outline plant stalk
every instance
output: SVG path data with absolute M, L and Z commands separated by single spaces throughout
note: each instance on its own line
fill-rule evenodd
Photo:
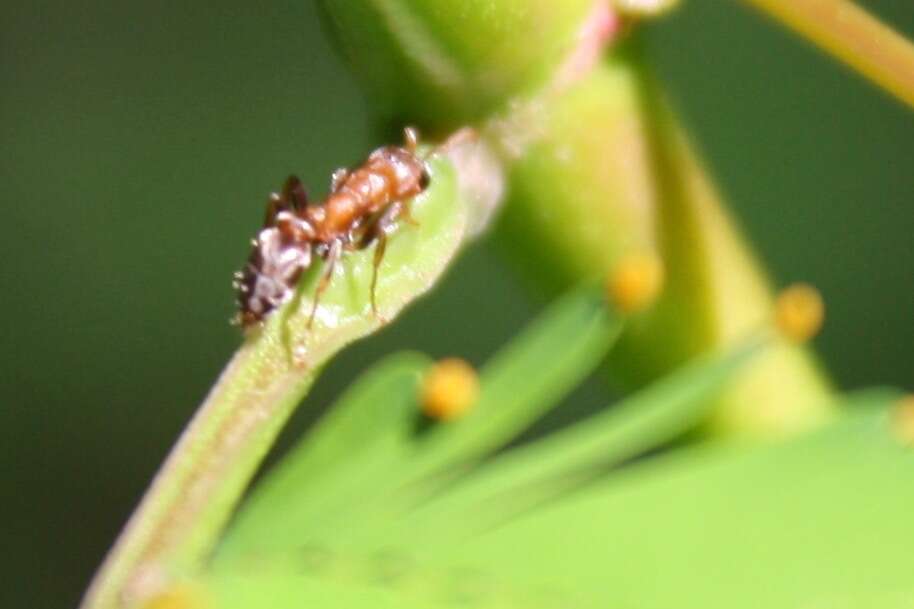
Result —
M 291 364 L 278 340 L 265 336 L 248 340 L 232 359 L 171 452 L 107 557 L 80 605 L 81 609 L 110 609 L 133 605 L 161 591 L 175 575 L 197 569 L 212 550 L 218 535 L 257 467 L 295 406 L 314 381 L 314 372 L 303 374 Z
M 904 37 L 850 0 L 744 0 L 749 4 L 761 10 L 808 39 L 908 105 L 914 107 L 914 46 Z

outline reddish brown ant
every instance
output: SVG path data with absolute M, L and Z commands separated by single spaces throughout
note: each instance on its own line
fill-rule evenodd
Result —
M 261 322 L 272 310 L 289 300 L 302 273 L 310 266 L 313 254 L 324 258 L 326 265 L 315 292 L 309 325 L 313 322 L 320 296 L 328 286 L 336 264 L 344 249 L 360 249 L 376 242 L 371 285 L 371 308 L 377 314 L 375 295 L 377 273 L 386 249 L 387 238 L 401 217 L 411 222 L 407 202 L 425 190 L 430 180 L 424 161 L 416 155 L 418 136 L 415 129 L 407 127 L 404 132 L 405 146 L 384 146 L 373 151 L 362 165 L 352 170 L 338 169 L 332 176 L 330 193 L 322 203 L 309 206 L 306 192 L 296 176 L 288 178 L 281 194 L 272 193 L 268 201 L 264 226 L 253 243 L 253 249 L 243 270 L 235 274 L 239 311 L 237 321 L 245 327 Z

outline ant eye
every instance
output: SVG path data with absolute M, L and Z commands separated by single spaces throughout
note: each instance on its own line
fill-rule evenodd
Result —
M 427 171 L 423 170 L 419 180 L 419 185 L 422 190 L 424 190 L 429 186 L 430 182 L 430 176 Z

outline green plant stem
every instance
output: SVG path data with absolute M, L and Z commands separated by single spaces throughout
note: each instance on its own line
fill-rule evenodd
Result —
M 749 4 L 761 10 L 802 35 L 827 52 L 833 55 L 908 105 L 914 107 L 914 45 L 890 27 L 883 23 L 850 0 L 744 0 Z
M 152 593 L 176 574 L 195 567 L 208 552 L 253 473 L 297 403 L 309 388 L 315 376 L 313 371 L 303 374 L 292 366 L 279 341 L 266 337 L 247 341 L 231 360 L 156 476 L 140 505 L 121 534 L 84 599 L 82 607 L 96 609 L 128 606 Z

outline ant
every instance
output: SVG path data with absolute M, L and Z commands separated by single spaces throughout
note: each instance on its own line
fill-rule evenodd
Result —
M 362 165 L 351 170 L 341 168 L 332 173 L 330 193 L 322 203 L 310 204 L 304 187 L 296 176 L 289 176 L 280 194 L 272 193 L 268 199 L 263 227 L 252 242 L 253 248 L 246 265 L 235 277 L 239 312 L 236 321 L 246 328 L 263 321 L 270 312 L 291 298 L 298 280 L 317 255 L 327 263 L 315 291 L 308 327 L 312 325 L 320 297 L 329 285 L 334 269 L 344 250 L 363 249 L 376 242 L 371 283 L 371 310 L 377 315 L 375 295 L 378 269 L 386 251 L 387 239 L 399 219 L 415 224 L 409 213 L 408 202 L 428 187 L 430 178 L 424 160 L 417 156 L 418 134 L 414 127 L 404 129 L 404 146 L 384 146 L 373 151 Z

